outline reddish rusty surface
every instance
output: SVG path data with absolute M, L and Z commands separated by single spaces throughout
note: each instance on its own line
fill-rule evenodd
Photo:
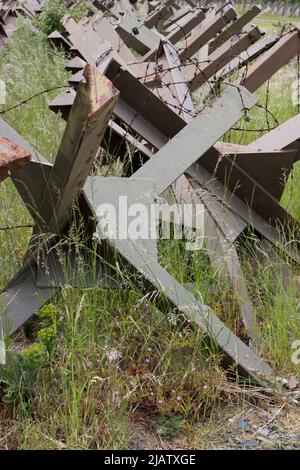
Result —
M 0 137 L 0 182 L 9 176 L 10 171 L 16 169 L 30 161 L 31 157 L 30 153 L 26 150 L 19 146 L 13 143 L 9 140 L 3 137 Z

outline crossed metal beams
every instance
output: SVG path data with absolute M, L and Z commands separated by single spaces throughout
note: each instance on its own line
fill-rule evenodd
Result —
M 16 16 L 18 12 L 30 18 L 41 11 L 43 2 L 46 0 L 24 0 L 20 1 L 14 0 L 7 0 L 3 1 L 0 1 L 0 50 L 8 43 L 13 35 L 16 31 L 17 27 L 16 22 Z
M 70 114 L 62 144 L 55 163 L 44 183 L 50 178 L 43 195 L 39 199 L 37 210 L 35 232 L 40 233 L 41 227 L 51 236 L 63 233 L 70 218 L 71 204 L 84 186 L 82 197 L 88 203 L 93 216 L 97 218 L 97 210 L 105 195 L 102 186 L 103 178 L 91 177 L 84 183 L 88 172 L 96 156 L 95 150 L 99 147 L 104 128 L 108 121 L 116 95 L 106 79 L 96 76 L 89 67 L 86 71 L 87 84 L 80 86 L 74 105 Z M 161 149 L 157 158 L 151 159 L 129 179 L 119 179 L 122 190 L 120 194 L 131 194 L 136 202 L 143 201 L 145 197 L 143 193 L 139 197 L 135 190 L 136 184 L 145 184 L 146 192 L 153 186 L 154 190 L 152 194 L 163 192 L 172 183 L 237 121 L 249 109 L 255 104 L 255 99 L 243 88 L 228 88 L 206 113 L 195 119 Z M 159 306 L 163 303 L 190 317 L 208 336 L 220 346 L 231 363 L 237 364 L 243 373 L 262 383 L 273 375 L 273 371 L 228 329 L 209 308 L 197 300 L 168 274 L 142 244 L 131 239 L 123 240 L 108 239 L 108 247 L 138 274 L 142 281 L 142 286 L 149 291 L 149 287 L 162 294 L 154 299 Z M 45 302 L 58 292 L 57 288 L 39 289 L 37 285 L 38 250 L 31 244 L 24 266 L 5 290 L 1 297 L 3 308 L 3 329 L 6 336 L 17 328 Z M 191 137 L 196 138 L 198 146 L 190 145 L 189 152 L 182 156 L 186 140 L 191 141 Z M 16 172 L 12 179 L 18 182 L 17 187 L 24 182 Z M 32 196 L 29 190 L 23 200 L 27 205 Z M 211 133 L 207 135 L 206 129 L 214 122 L 214 127 Z M 102 85 L 92 94 L 99 79 Z M 167 164 L 172 170 L 168 174 L 164 171 Z M 44 165 L 40 162 L 40 174 L 43 175 Z M 101 230 L 101 218 L 98 222 L 98 230 Z M 2 134 L 8 128 L 4 124 Z M 111 184 L 111 191 L 115 191 L 115 186 Z M 89 154 L 89 160 L 82 157 Z M 84 175 L 78 180 L 78 174 Z M 87 118 L 82 121 L 83 114 Z
M 17 3 L 16 1 L 11 1 L 5 2 L 1 1 L 0 4 L 0 49 L 7 44 L 12 36 L 16 30 L 16 26 L 15 21 L 16 19 L 14 13 L 14 9 Z
M 111 61 L 106 70 L 107 76 L 115 82 L 117 87 L 121 90 L 121 98 L 114 113 L 123 120 L 156 148 L 160 148 L 171 137 L 186 124 L 183 120 L 176 117 L 174 113 L 166 113 L 167 109 L 161 102 L 157 102 L 134 78 L 134 77 L 121 66 Z M 232 157 L 222 158 L 218 165 L 218 175 L 232 190 L 236 191 L 237 179 L 233 177 L 235 173 L 245 183 L 245 190 L 239 188 L 239 193 L 244 199 L 245 203 L 259 211 L 262 216 L 268 214 L 267 218 L 270 217 L 277 218 L 283 222 L 288 219 L 282 208 L 265 193 L 267 192 L 256 186 L 253 178 L 259 177 L 263 165 L 266 160 L 262 160 L 262 155 L 256 152 L 251 157 L 262 161 L 261 167 L 252 166 L 250 179 L 244 175 L 243 165 L 245 165 L 246 171 L 249 172 L 249 165 L 247 165 L 247 156 L 245 153 L 238 158 L 239 168 Z M 282 174 L 282 168 L 286 167 L 289 171 L 296 158 L 295 153 L 283 152 L 278 154 L 278 160 L 279 164 L 277 178 L 277 182 Z M 214 177 L 216 165 L 220 159 L 220 152 L 211 149 L 204 158 L 202 164 Z M 153 122 L 157 121 L 156 116 L 161 116 L 160 128 L 160 132 L 149 125 L 151 122 L 151 113 L 153 117 Z M 270 210 L 265 211 L 265 206 L 261 205 L 261 197 L 270 202 Z M 235 171 L 232 175 L 231 180 L 225 179 L 227 174 L 233 164 Z M 163 135 L 163 126 L 167 128 L 165 138 Z M 147 118 L 147 122 L 143 123 L 143 116 Z M 54 105 L 59 109 L 59 102 Z M 129 104 L 133 109 L 129 112 Z M 123 106 L 124 97 L 126 102 Z M 231 154 L 235 155 L 236 151 Z M 284 157 L 285 161 L 281 161 Z
M 227 275 L 237 295 L 243 320 L 248 334 L 251 338 L 255 338 L 255 317 L 251 309 L 251 304 L 236 251 L 233 244 L 236 238 L 248 224 L 254 225 L 256 229 L 270 240 L 280 246 L 281 241 L 275 228 L 270 229 L 268 217 L 280 218 L 282 223 L 287 222 L 289 217 L 264 189 L 256 184 L 255 175 L 261 174 L 261 169 L 267 165 L 270 158 L 276 156 L 268 147 L 263 154 L 256 151 L 249 153 L 239 150 L 240 155 L 236 155 L 236 149 L 224 156 L 212 148 L 207 152 L 197 170 L 202 186 L 192 184 L 183 177 L 175 185 L 175 193 L 178 199 L 193 203 L 202 201 L 206 208 L 210 259 L 220 275 Z M 193 108 L 189 95 L 189 90 L 184 88 L 184 78 L 180 69 L 180 62 L 173 47 L 166 42 L 163 46 L 166 57 L 165 68 L 169 68 L 174 91 L 169 94 L 166 100 L 169 106 L 184 117 L 184 121 L 176 122 L 174 114 L 167 113 L 162 103 L 155 103 L 154 99 L 122 66 L 117 64 L 107 56 L 104 60 L 104 65 L 98 65 L 122 92 L 115 114 L 158 149 L 184 125 L 193 116 Z M 296 150 L 277 152 L 277 166 L 273 167 L 273 184 L 278 185 L 284 165 L 287 169 L 287 175 L 298 156 Z M 203 189 L 203 183 L 210 179 L 217 175 L 225 185 L 217 194 L 217 200 L 213 199 L 215 189 L 210 194 L 211 186 L 206 186 L 206 193 Z M 235 194 L 240 185 L 242 180 L 242 188 L 239 193 L 240 199 L 235 198 L 233 204 L 228 196 L 230 210 L 222 204 L 229 186 Z M 151 127 L 151 114 L 154 118 L 152 122 L 157 121 L 157 116 L 161 117 L 160 123 L 161 127 L 159 132 Z M 259 215 L 251 216 L 250 207 L 259 211 L 265 218 L 265 222 Z M 167 123 L 166 136 L 162 135 L 163 123 Z M 92 59 L 85 47 L 85 60 Z M 262 198 L 267 200 L 267 206 L 261 207 Z M 52 108 L 60 109 L 59 99 Z M 289 251 L 289 255 L 297 256 L 297 251 Z M 260 163 L 255 171 L 254 159 Z M 233 209 L 236 213 L 229 218 L 228 214 Z M 85 35 L 87 47 L 89 32 Z M 145 155 L 144 151 L 139 144 L 139 150 Z M 209 171 L 204 178 L 205 168 Z M 79 51 L 84 54 L 79 43 Z M 212 236 L 212 227 L 214 227 L 214 236 Z M 133 109 L 129 112 L 128 104 Z M 146 155 L 149 159 L 149 150 Z M 250 176 L 246 173 L 250 170 Z M 235 239 L 231 234 L 235 233 Z
M 34 229 L 32 242 L 23 267 L 10 284 L 4 294 L 4 303 L 7 307 L 7 316 L 4 308 L 4 330 L 7 334 L 20 326 L 44 302 L 40 299 L 48 299 L 57 289 L 37 291 L 35 280 L 39 247 L 35 246 L 34 240 L 38 240 L 41 233 L 61 234 L 70 223 L 72 205 L 76 196 L 80 193 L 98 152 L 99 146 L 115 103 L 117 94 L 112 85 L 105 77 L 96 75 L 92 67 L 87 66 L 85 73 L 87 83 L 81 86 L 75 100 L 53 169 L 44 158 L 32 153 L 32 163 L 19 170 L 12 172 L 12 179 L 15 185 L 36 223 Z M 1 133 L 22 145 L 25 141 L 2 121 Z
M 269 217 L 284 222 L 288 220 L 286 213 L 256 179 L 255 171 L 251 175 L 251 159 L 258 158 L 266 164 L 276 153 L 266 147 L 260 154 L 253 148 L 242 150 L 232 148 L 223 153 L 214 144 L 219 137 L 213 133 L 205 138 L 200 132 L 206 122 L 208 128 L 224 133 L 233 118 L 238 119 L 238 115 L 232 111 L 224 129 L 221 124 L 214 129 L 217 116 L 221 114 L 217 103 L 198 118 L 191 121 L 194 111 L 188 88 L 181 84 L 182 72 L 179 58 L 170 42 L 166 41 L 159 47 L 171 69 L 170 74 L 174 84 L 174 92 L 179 98 L 180 108 L 175 103 L 166 106 L 137 80 L 132 69 L 127 69 L 112 50 L 108 50 L 106 43 L 101 45 L 102 56 L 91 59 L 113 82 L 120 90 L 120 98 L 115 108 L 115 114 L 123 121 L 147 140 L 158 151 L 155 158 L 151 158 L 153 151 L 131 139 L 145 157 L 150 160 L 134 173 L 133 177 L 119 182 L 121 188 L 135 200 L 134 186 L 139 184 L 144 190 L 143 196 L 162 192 L 171 184 L 181 188 L 181 192 L 192 196 L 192 200 L 203 201 L 212 236 L 210 240 L 211 247 L 226 256 L 227 271 L 236 290 L 243 299 L 242 311 L 244 323 L 251 338 L 255 328 L 246 286 L 241 281 L 239 261 L 232 243 L 250 222 L 267 239 L 280 246 L 280 240 L 275 226 L 270 226 Z M 235 337 L 228 347 L 224 347 L 224 339 L 219 330 L 225 331 L 225 339 L 231 334 L 211 313 L 208 308 L 202 305 L 194 307 L 194 299 L 157 264 L 153 247 L 144 247 L 130 240 L 126 243 L 110 239 L 108 244 L 113 253 L 117 252 L 132 269 L 142 275 L 143 285 L 163 291 L 165 300 L 180 311 L 186 310 L 183 300 L 190 299 L 188 311 L 205 332 L 211 331 L 212 335 L 232 360 L 236 361 L 247 374 L 261 380 L 257 371 L 258 358 L 251 352 L 250 359 L 245 359 L 243 351 L 248 355 L 250 350 Z M 81 172 L 76 163 L 80 157 L 74 154 L 70 159 L 70 171 L 64 180 L 64 158 L 57 158 L 56 170 L 48 165 L 31 165 L 32 169 L 45 175 L 50 185 L 34 211 L 37 222 L 34 235 L 44 231 L 63 233 L 70 220 L 67 209 L 82 185 L 75 184 L 78 176 Z M 49 289 L 43 288 L 43 273 L 37 263 L 37 254 L 33 243 L 24 267 L 3 294 L 7 307 L 7 317 L 6 330 L 9 331 L 11 318 L 15 329 L 25 318 L 18 310 L 19 294 L 23 290 L 31 307 L 26 315 L 30 315 L 46 299 L 58 292 L 57 283 Z M 83 195 L 84 214 L 96 216 L 97 202 L 106 199 L 101 186 L 108 185 L 112 194 L 117 182 L 95 178 L 87 180 Z M 219 98 L 225 108 L 230 102 L 237 113 L 247 110 L 245 90 L 235 85 Z M 285 161 L 289 169 L 298 157 L 298 150 L 291 141 L 277 151 L 278 161 Z M 197 156 L 191 148 L 186 160 L 182 159 L 183 149 L 178 153 L 180 145 L 184 146 L 200 123 L 202 127 L 196 131 L 202 139 L 197 150 L 202 154 Z M 70 178 L 72 182 L 58 200 L 50 186 L 64 187 L 63 182 Z M 123 138 L 128 136 L 118 124 L 110 121 L 110 129 Z M 224 199 L 232 222 L 219 220 L 217 214 L 225 215 Z M 79 44 L 81 60 L 90 61 L 90 51 L 83 52 Z M 167 119 L 162 127 L 156 121 L 162 110 Z M 262 374 L 271 375 L 272 371 L 262 363 L 259 367 Z M 69 66 L 79 70 L 83 63 L 73 59 Z M 261 210 L 260 203 L 262 197 L 267 199 L 266 212 Z M 54 206 L 59 217 L 52 215 L 51 221 L 46 217 Z M 159 170 L 174 166 L 174 170 L 167 175 Z M 237 195 L 235 187 L 241 180 L 244 186 Z M 228 169 L 233 169 L 233 178 L 227 183 Z M 254 204 L 258 205 L 254 214 L 248 208 Z M 277 173 L 282 167 L 280 163 L 273 175 L 275 182 Z M 20 182 L 15 181 L 19 191 L 26 178 Z M 235 108 L 234 102 L 239 97 L 240 109 Z M 36 289 L 42 292 L 40 301 L 36 297 Z M 238 347 L 238 356 L 232 354 L 234 347 Z M 139 62 L 136 69 L 143 70 L 144 65 Z M 73 94 L 69 93 L 69 106 L 73 101 Z M 94 36 L 87 24 L 87 35 Z M 176 157 L 169 162 L 171 152 Z M 54 259 L 55 270 L 59 261 Z M 217 176 L 220 180 L 212 180 L 212 176 Z M 71 33 L 76 34 L 77 25 Z M 101 60 L 109 53 L 111 57 Z M 23 197 L 28 201 L 23 188 Z M 297 258 L 297 253 L 288 252 Z M 135 85 L 130 91 L 130 83 Z M 128 48 L 125 55 L 131 54 Z M 229 193 L 226 186 L 234 192 Z M 87 175 L 88 169 L 81 174 Z M 37 197 L 37 190 L 33 189 Z
M 209 251 L 212 262 L 218 271 L 227 274 L 237 295 L 244 323 L 248 334 L 253 339 L 255 335 L 255 320 L 236 251 L 233 242 L 249 223 L 276 245 L 281 246 L 277 228 L 269 226 L 269 219 L 273 218 L 273 223 L 279 220 L 282 225 L 291 221 L 297 225 L 273 198 L 279 199 L 283 189 L 281 178 L 283 171 L 288 175 L 299 154 L 293 140 L 290 140 L 289 149 L 285 150 L 283 145 L 277 152 L 267 146 L 260 153 L 255 148 L 243 149 L 234 147 L 219 149 L 213 148 L 209 150 L 193 173 L 193 182 L 188 180 L 183 176 L 174 184 L 174 191 L 178 200 L 195 203 L 202 201 L 206 208 L 206 214 L 208 231 Z M 161 122 L 172 123 L 172 118 L 163 118 L 162 107 L 153 106 L 153 97 L 149 100 L 149 95 L 137 92 L 137 83 L 131 85 L 138 99 L 133 106 L 134 111 L 128 113 L 128 104 L 132 105 L 132 99 L 128 98 L 130 91 L 125 92 L 132 80 L 115 54 L 106 46 L 107 53 L 105 60 L 98 62 L 98 67 L 107 74 L 121 91 L 121 98 L 115 114 L 158 149 L 174 134 L 174 130 L 182 127 L 185 123 L 172 124 L 173 129 L 168 131 L 165 138 L 149 125 L 151 112 L 148 106 L 142 111 L 139 104 L 150 101 L 153 109 L 161 109 L 153 114 L 161 116 Z M 181 67 L 180 59 L 174 48 L 167 40 L 160 47 L 160 63 L 163 64 L 164 81 L 172 84 L 172 91 L 167 86 L 167 93 L 158 93 L 159 97 L 187 122 L 195 115 L 194 109 Z M 295 40 L 297 33 L 293 31 L 287 34 L 287 38 L 272 38 L 265 42 L 265 48 L 277 42 L 276 49 L 282 51 L 281 66 L 299 49 L 299 42 Z M 265 80 L 271 76 L 278 66 L 271 60 L 271 67 L 265 67 L 273 53 L 272 49 L 262 57 L 260 69 L 266 69 Z M 268 193 L 260 180 L 263 169 L 269 166 L 270 159 L 276 158 L 272 166 L 272 173 L 269 180 Z M 135 141 L 135 145 L 146 158 L 151 158 L 153 152 Z M 259 13 L 255 7 L 249 14 L 238 20 L 237 24 L 242 26 L 248 17 Z M 225 186 L 206 183 L 217 176 Z M 88 52 L 83 53 L 75 40 L 75 45 L 88 62 L 92 58 Z M 223 43 L 228 37 L 232 36 L 237 25 L 233 23 L 233 27 L 225 36 Z M 289 255 L 298 259 L 297 248 L 288 251 Z M 77 28 L 78 38 L 80 26 L 66 27 L 72 34 Z M 84 24 L 94 29 L 95 20 L 91 19 Z M 262 49 L 261 45 L 249 54 L 253 57 Z M 222 13 L 232 14 L 230 7 L 225 6 Z M 59 98 L 51 108 L 60 109 Z M 286 49 L 292 39 L 294 46 L 292 51 Z M 128 140 L 126 130 L 118 134 Z M 114 44 L 120 48 L 120 41 L 114 38 Z M 228 197 L 228 188 L 232 190 L 234 196 Z M 228 48 L 226 42 L 222 49 L 227 53 Z M 111 124 L 111 129 L 116 133 L 116 125 Z M 208 31 L 215 22 L 206 22 L 209 26 Z M 100 17 L 103 26 L 107 20 Z M 118 61 L 120 65 L 114 64 L 112 58 Z M 147 121 L 143 123 L 142 112 Z M 256 213 L 252 216 L 253 209 Z

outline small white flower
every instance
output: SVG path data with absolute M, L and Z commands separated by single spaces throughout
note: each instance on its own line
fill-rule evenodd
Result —
M 91 384 L 95 384 L 99 382 L 102 382 L 103 380 L 102 378 L 98 376 L 94 376 L 91 380 Z
M 157 376 L 153 373 L 149 373 L 147 376 L 150 381 L 157 383 L 160 385 L 161 385 L 161 382 L 158 376 Z
M 98 241 L 102 241 L 101 240 L 97 232 L 94 232 L 92 236 L 93 241 L 100 242 Z
M 113 349 L 109 349 L 106 351 L 106 355 L 110 363 L 111 362 L 115 362 L 121 359 L 122 357 L 122 353 L 116 349 L 112 348 Z
M 177 315 L 176 315 L 173 313 L 169 313 L 167 317 L 168 321 L 172 326 L 176 326 L 177 324 L 178 319 Z

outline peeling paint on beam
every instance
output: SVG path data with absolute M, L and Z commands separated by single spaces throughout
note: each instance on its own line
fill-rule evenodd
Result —
M 298 28 L 296 31 L 290 32 L 285 35 L 271 48 L 260 57 L 247 71 L 246 75 L 240 79 L 238 83 L 242 85 L 251 92 L 255 91 L 278 71 L 282 67 L 290 60 L 300 52 L 300 36 Z
M 19 168 L 27 163 L 31 160 L 31 155 L 28 151 L 17 145 L 12 142 L 4 137 L 0 137 L 0 182 L 10 176 L 10 172 L 15 169 Z

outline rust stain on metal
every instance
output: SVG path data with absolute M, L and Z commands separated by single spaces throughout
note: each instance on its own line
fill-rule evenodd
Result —
M 0 136 L 0 182 L 7 178 L 12 170 L 16 169 L 22 166 L 31 160 L 31 156 L 29 152 L 21 147 L 15 144 L 6 138 Z
M 86 84 L 88 93 L 90 97 L 91 105 L 91 112 L 89 116 L 88 121 L 87 127 L 97 120 L 98 113 L 102 108 L 104 104 L 108 104 L 116 99 L 116 96 L 118 96 L 118 91 L 113 85 L 111 81 L 97 71 L 91 64 L 87 64 L 84 70 L 83 74 L 86 80 Z

